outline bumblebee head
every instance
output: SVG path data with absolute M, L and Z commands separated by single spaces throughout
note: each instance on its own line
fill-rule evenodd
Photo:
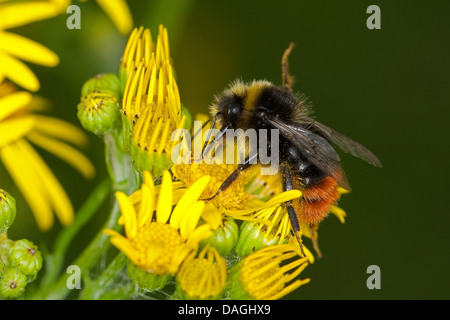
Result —
M 273 84 L 264 80 L 254 81 L 249 84 L 245 84 L 240 79 L 232 83 L 221 95 L 217 96 L 214 103 L 211 108 L 212 117 L 218 115 L 218 118 L 221 123 L 222 127 L 228 126 L 231 128 L 241 128 L 245 129 L 252 126 L 253 119 L 263 112 L 268 111 L 259 107 L 260 97 L 265 88 L 273 87 Z

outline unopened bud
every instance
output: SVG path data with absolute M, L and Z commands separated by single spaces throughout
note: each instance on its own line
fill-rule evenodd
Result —
M 100 92 L 104 93 L 109 94 L 119 99 L 120 91 L 120 86 L 118 77 L 114 74 L 100 74 L 85 82 L 85 84 L 83 85 L 81 93 L 83 97 L 95 92 Z
M 212 247 L 216 248 L 218 252 L 221 256 L 225 256 L 230 253 L 235 246 L 238 240 L 239 231 L 239 227 L 232 218 L 226 218 L 222 223 L 222 224 L 218 229 L 213 231 L 213 235 L 209 239 L 205 240 L 203 244 L 208 244 Z
M 40 252 L 37 247 L 30 241 L 26 239 L 15 241 L 11 249 L 10 257 L 11 261 L 11 266 L 16 268 L 20 271 L 27 276 L 29 281 L 33 281 L 36 277 L 38 272 L 41 268 L 43 263 L 42 256 Z
M 115 95 L 105 92 L 95 91 L 82 97 L 81 103 L 78 106 L 78 112 L 77 114 L 83 128 L 98 135 L 102 135 L 114 129 L 121 129 L 121 114 L 119 108 L 119 100 Z
M 236 252 L 239 256 L 243 256 L 251 254 L 256 251 L 264 247 L 274 245 L 285 243 L 287 242 L 287 239 L 281 240 L 279 236 L 272 234 L 267 234 L 265 228 L 257 224 L 248 221 L 244 221 L 240 228 L 239 238 L 235 248 Z
M 19 297 L 24 291 L 27 284 L 27 276 L 22 273 L 21 271 L 15 268 L 11 268 L 7 267 L 3 272 L 3 276 L 0 280 L 0 297 L 9 299 L 13 299 Z
M 7 231 L 12 224 L 15 218 L 16 212 L 16 202 L 14 198 L 7 192 L 1 189 L 0 190 L 0 234 Z
M 10 256 L 12 247 L 14 243 L 14 241 L 5 238 L 1 240 L 2 236 L 0 234 L 0 270 L 5 267 L 11 266 L 10 265 Z M 0 272 L 0 279 L 1 277 L 1 270 Z

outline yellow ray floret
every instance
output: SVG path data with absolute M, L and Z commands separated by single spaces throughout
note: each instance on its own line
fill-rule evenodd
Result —
M 0 93 L 6 96 L 0 96 L 0 133 L 2 137 L 0 144 L 0 157 L 7 170 L 23 194 L 33 213 L 40 229 L 47 230 L 53 225 L 53 211 L 63 225 L 68 225 L 73 219 L 73 208 L 69 199 L 63 188 L 48 166 L 32 146 L 30 142 L 55 155 L 71 165 L 86 177 L 90 178 L 94 176 L 95 170 L 91 162 L 78 150 L 66 143 L 66 141 L 79 146 L 84 146 L 88 143 L 85 134 L 78 128 L 66 122 L 45 116 L 36 115 L 32 112 L 33 96 L 25 92 L 15 92 L 12 86 L 2 82 L 0 86 Z
M 65 12 L 66 7 L 62 7 L 55 1 L 26 1 L 22 2 L 0 1 L 0 80 L 7 78 L 26 89 L 33 91 L 39 90 L 40 86 L 39 81 L 30 68 L 19 60 L 23 60 L 45 66 L 56 66 L 59 62 L 59 58 L 54 52 L 38 43 L 16 34 L 4 30 L 19 27 L 27 24 L 56 16 Z

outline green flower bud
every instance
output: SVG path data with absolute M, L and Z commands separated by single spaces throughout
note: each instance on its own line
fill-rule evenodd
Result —
M 131 281 L 140 289 L 151 292 L 158 290 L 163 289 L 170 280 L 172 280 L 173 276 L 169 274 L 158 275 L 147 271 L 138 266 L 134 265 L 135 264 L 128 259 L 127 268 L 127 274 Z
M 12 224 L 15 218 L 16 212 L 16 202 L 14 198 L 7 192 L 1 189 L 0 190 L 0 234 L 7 231 Z
M 160 177 L 164 171 L 169 169 L 172 165 L 171 153 L 164 153 L 158 154 L 158 152 L 147 150 L 138 146 L 134 141 L 131 141 L 129 152 L 131 160 L 136 170 L 139 172 L 149 171 L 153 177 Z
M 100 74 L 85 82 L 85 84 L 83 85 L 81 93 L 83 97 L 95 92 L 100 92 L 111 95 L 119 99 L 120 93 L 120 82 L 118 77 L 114 74 Z
M 11 258 L 11 266 L 16 268 L 20 271 L 27 276 L 29 281 L 33 281 L 36 277 L 38 272 L 41 268 L 43 263 L 42 256 L 40 252 L 37 247 L 30 241 L 26 239 L 15 241 L 11 249 L 10 260 Z
M 121 113 L 119 107 L 119 100 L 114 94 L 104 92 L 95 91 L 84 96 L 78 106 L 78 112 L 77 114 L 83 128 L 98 135 L 102 135 L 114 129 L 121 129 Z
M 230 253 L 235 246 L 238 240 L 239 232 L 239 227 L 232 218 L 228 217 L 222 223 L 222 225 L 218 229 L 214 231 L 212 236 L 208 239 L 203 241 L 202 244 L 203 245 L 209 244 L 212 247 L 216 248 L 218 252 L 221 256 L 225 256 Z
M 0 234 L 0 270 L 3 267 L 1 266 L 6 267 L 10 266 L 10 256 L 12 248 L 14 241 L 4 238 L 2 241 L 2 237 Z M 0 273 L 0 279 L 1 277 L 1 271 Z
M 287 243 L 287 239 L 281 240 L 279 236 L 271 234 L 266 235 L 266 228 L 254 223 L 248 221 L 244 221 L 241 226 L 240 231 L 239 237 L 238 241 L 236 245 L 236 253 L 240 256 L 248 255 L 264 247 L 278 244 Z
M 17 269 L 13 268 L 5 268 L 3 274 L 3 278 L 0 279 L 0 296 L 9 299 L 13 299 L 19 297 L 25 290 L 27 283 L 27 276 Z

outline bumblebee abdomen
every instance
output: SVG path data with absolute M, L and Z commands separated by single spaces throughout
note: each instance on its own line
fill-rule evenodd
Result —
M 331 206 L 335 204 L 339 200 L 340 196 L 338 189 L 338 182 L 330 176 L 327 176 L 318 183 L 311 186 L 300 188 L 302 192 L 302 196 L 296 206 L 294 206 L 299 221 L 311 225 L 316 225 L 324 219 L 330 212 Z

